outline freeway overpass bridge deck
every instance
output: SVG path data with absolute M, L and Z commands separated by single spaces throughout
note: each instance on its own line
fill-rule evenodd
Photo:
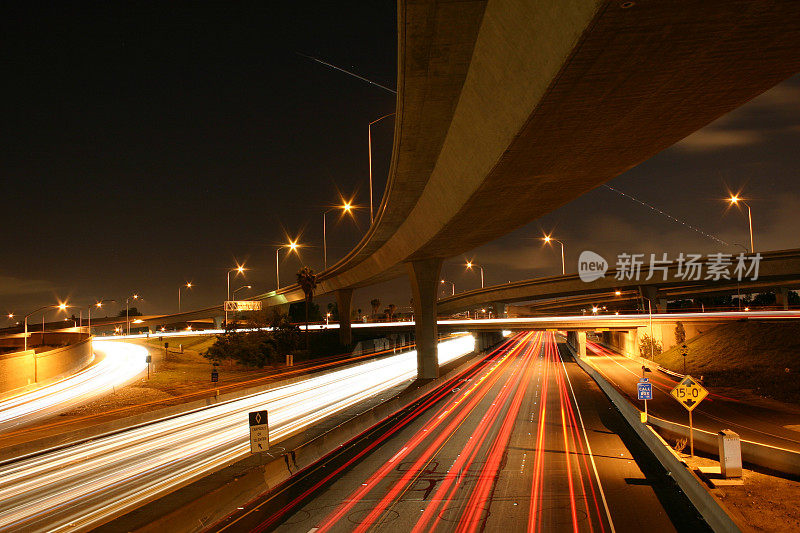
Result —
M 687 4 L 643 0 L 636 3 L 592 0 L 567 3 L 544 0 L 512 3 L 490 0 L 432 2 L 401 0 L 398 6 L 398 84 L 393 150 L 386 190 L 375 219 L 362 241 L 341 261 L 318 275 L 318 293 L 336 292 L 340 309 L 347 318 L 353 289 L 408 274 L 412 281 L 416 315 L 428 330 L 417 329 L 419 350 L 430 358 L 435 350 L 435 297 L 441 261 L 495 239 L 559 207 L 638 164 L 799 71 L 800 3 L 786 0 L 763 1 L 717 0 Z M 268 306 L 303 300 L 303 291 L 295 284 L 258 296 Z
M 440 299 L 438 303 L 439 314 L 445 315 L 498 303 L 541 301 L 540 307 L 546 309 L 556 309 L 600 301 L 608 302 L 623 299 L 651 298 L 655 308 L 664 300 L 714 293 L 743 293 L 800 287 L 800 249 L 761 253 L 757 279 L 718 279 L 686 279 L 677 263 L 668 264 L 666 273 L 658 272 L 649 280 L 644 267 L 639 279 L 618 279 L 618 270 L 610 270 L 602 278 L 589 282 L 582 281 L 578 274 L 530 279 L 468 291 Z

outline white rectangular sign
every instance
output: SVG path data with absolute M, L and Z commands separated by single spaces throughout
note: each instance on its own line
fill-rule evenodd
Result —
M 250 435 L 251 453 L 255 453 L 266 452 L 269 448 L 268 412 L 264 410 L 249 413 L 249 423 Z
M 225 311 L 233 312 L 238 311 L 258 311 L 262 310 L 262 301 L 225 301 L 224 305 Z

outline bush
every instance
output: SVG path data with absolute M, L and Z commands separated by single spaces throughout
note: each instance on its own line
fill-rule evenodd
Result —
M 216 364 L 225 358 L 247 366 L 262 368 L 267 365 L 272 365 L 279 361 L 283 356 L 296 350 L 298 345 L 300 332 L 298 327 L 291 324 L 287 315 L 281 315 L 275 312 L 267 323 L 265 313 L 254 314 L 247 323 L 247 327 L 255 331 L 240 332 L 236 331 L 232 323 L 223 334 L 217 336 L 217 341 L 202 355 Z M 264 326 L 272 326 L 272 331 L 263 330 Z
M 661 354 L 663 350 L 661 342 L 658 341 L 651 338 L 648 334 L 644 334 L 640 339 L 639 349 L 641 357 L 646 358 L 651 358 L 651 352 L 653 357 L 657 356 Z

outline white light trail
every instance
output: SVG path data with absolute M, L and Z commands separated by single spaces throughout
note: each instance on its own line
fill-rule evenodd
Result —
M 126 383 L 146 369 L 145 357 L 148 351 L 142 347 L 124 343 L 96 341 L 92 345 L 95 353 L 103 358 L 99 362 L 71 376 L 40 388 L 34 389 L 0 401 L 0 431 L 7 430 L 46 416 L 71 408 L 92 398 L 108 392 Z
M 312 376 L 305 380 L 246 397 L 36 456 L 7 463 L 0 467 L 0 530 L 59 531 L 88 529 L 114 516 L 244 457 L 249 453 L 248 411 L 269 410 L 271 443 L 277 443 L 329 416 L 416 376 L 416 350 L 346 368 Z M 472 336 L 464 336 L 439 343 L 438 356 L 440 365 L 473 351 L 475 342 Z

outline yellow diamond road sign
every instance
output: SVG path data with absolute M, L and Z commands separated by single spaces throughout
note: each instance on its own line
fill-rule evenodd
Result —
M 671 395 L 683 405 L 688 411 L 692 411 L 708 394 L 708 391 L 693 378 L 688 374 L 671 390 Z

